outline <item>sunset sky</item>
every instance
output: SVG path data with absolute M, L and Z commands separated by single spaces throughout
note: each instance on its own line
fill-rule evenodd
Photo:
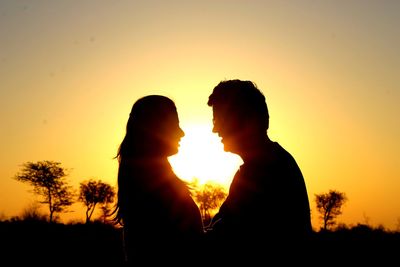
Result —
M 116 186 L 117 161 L 113 158 L 125 133 L 125 127 L 132 104 L 140 97 L 150 94 L 164 94 L 175 101 L 186 138 L 181 141 L 181 153 L 172 159 L 178 175 L 185 179 L 193 177 L 214 180 L 227 186 L 240 163 L 238 157 L 223 152 L 217 136 L 211 134 L 212 113 L 206 102 L 214 86 L 224 79 L 253 80 L 266 97 L 271 119 L 269 134 L 272 140 L 277 141 L 293 155 L 302 171 L 307 185 L 314 228 L 320 225 L 313 195 L 334 189 L 345 193 L 349 198 L 338 221 L 348 224 L 367 223 L 393 229 L 400 226 L 400 1 L 353 1 L 267 1 L 223 0 L 179 1 L 175 0 L 115 1 L 96 0 L 70 1 L 39 0 L 35 1 L 1 0 L 0 6 L 0 218 L 18 215 L 36 198 L 29 191 L 30 187 L 12 178 L 26 161 L 51 160 L 61 162 L 70 172 L 68 178 L 76 189 L 81 181 L 95 177 Z M 71 214 L 83 220 L 85 216 L 78 203 Z

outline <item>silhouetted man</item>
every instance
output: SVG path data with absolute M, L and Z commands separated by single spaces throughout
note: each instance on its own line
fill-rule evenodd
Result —
M 229 195 L 212 221 L 211 227 L 208 232 L 212 252 L 222 260 L 247 259 L 255 262 L 272 257 L 279 258 L 284 252 L 290 258 L 293 253 L 305 248 L 306 241 L 312 232 L 311 226 L 309 202 L 306 187 L 301 171 L 293 157 L 276 142 L 271 141 L 266 133 L 269 127 L 269 115 L 264 96 L 252 81 L 228 80 L 219 83 L 209 97 L 208 104 L 213 110 L 213 132 L 218 133 L 226 151 L 238 154 L 244 162 L 235 175 L 229 190 Z

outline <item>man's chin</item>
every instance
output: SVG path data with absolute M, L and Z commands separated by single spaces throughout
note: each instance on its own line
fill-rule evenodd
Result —
M 234 154 L 238 154 L 239 150 L 238 147 L 234 146 L 236 145 L 232 145 L 225 143 L 223 143 L 223 148 L 225 152 L 233 153 Z
M 229 145 L 225 144 L 223 144 L 223 148 L 225 152 L 232 152 L 231 147 Z

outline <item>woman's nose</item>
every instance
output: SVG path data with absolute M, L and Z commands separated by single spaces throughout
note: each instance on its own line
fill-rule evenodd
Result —
M 180 128 L 179 129 L 179 134 L 181 138 L 185 136 L 185 132 Z

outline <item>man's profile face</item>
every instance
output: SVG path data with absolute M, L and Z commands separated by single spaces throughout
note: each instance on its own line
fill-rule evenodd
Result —
M 241 124 L 234 112 L 230 112 L 228 108 L 224 107 L 217 107 L 213 106 L 213 132 L 218 134 L 221 138 L 221 142 L 223 143 L 225 151 L 235 153 L 239 153 L 240 151 L 239 147 L 241 131 L 240 126 Z

